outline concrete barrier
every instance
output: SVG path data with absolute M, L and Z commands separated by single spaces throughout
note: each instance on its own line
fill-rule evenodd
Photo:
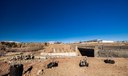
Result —
M 77 53 L 75 52 L 69 52 L 67 53 L 41 53 L 42 56 L 67 56 L 68 57 L 73 56 L 77 56 Z

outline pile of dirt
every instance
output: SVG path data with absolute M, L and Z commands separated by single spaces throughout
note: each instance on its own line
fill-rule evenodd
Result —
M 75 50 L 75 48 L 70 45 L 66 44 L 52 44 L 50 45 L 43 50 L 42 52 L 51 53 L 55 52 L 57 53 L 60 52 L 58 53 L 63 52 L 74 52 Z

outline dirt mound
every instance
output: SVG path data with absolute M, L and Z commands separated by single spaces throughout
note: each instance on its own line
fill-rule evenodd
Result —
M 65 44 L 52 44 L 50 45 L 42 51 L 48 53 L 50 53 L 57 52 L 55 53 L 60 52 L 58 53 L 63 52 L 71 52 L 75 51 L 75 48 L 69 45 Z

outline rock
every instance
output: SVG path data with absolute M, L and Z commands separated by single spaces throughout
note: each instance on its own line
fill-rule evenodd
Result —
M 37 75 L 41 75 L 44 74 L 44 70 L 42 69 L 43 70 L 38 70 Z

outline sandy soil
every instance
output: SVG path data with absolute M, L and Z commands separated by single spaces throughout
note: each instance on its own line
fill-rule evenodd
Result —
M 117 62 L 114 64 L 107 64 L 102 61 L 105 59 L 101 58 L 88 58 L 89 66 L 90 67 L 79 67 L 79 63 L 80 59 L 83 59 L 80 57 L 76 57 L 78 58 L 68 58 L 60 59 L 56 59 L 56 61 L 59 61 L 59 66 L 55 68 L 49 69 L 48 69 L 42 66 L 46 66 L 47 62 L 48 62 L 50 61 L 46 61 L 46 64 L 42 65 L 40 65 L 44 63 L 42 62 L 40 62 L 35 65 L 34 66 L 34 67 L 31 73 L 31 76 L 35 76 L 37 72 L 37 67 L 39 71 L 39 69 L 44 69 L 44 76 L 84 76 L 82 75 L 87 76 L 128 76 L 128 67 L 127 62 L 128 64 L 128 59 L 121 58 L 115 59 L 113 59 Z
M 58 67 L 56 67 L 49 69 L 46 67 L 49 62 L 53 61 L 53 59 L 41 60 L 35 60 L 27 61 L 23 61 L 24 67 L 24 71 L 30 67 L 30 66 L 34 66 L 33 67 L 31 71 L 24 74 L 23 76 L 128 76 L 128 58 L 114 58 L 114 59 L 116 63 L 114 64 L 108 64 L 104 63 L 104 61 L 103 60 L 107 58 L 94 58 L 92 57 L 88 58 L 89 67 L 79 67 L 79 61 L 84 58 L 82 57 L 76 57 L 72 58 L 64 58 L 54 59 L 54 61 L 59 61 Z M 9 67 L 8 63 L 0 62 L 0 76 L 3 74 L 8 72 Z M 40 69 L 41 70 L 43 70 L 41 74 L 39 74 Z
M 106 59 L 107 58 L 97 57 L 99 58 L 95 57 L 88 57 L 88 59 L 89 67 L 79 67 L 79 61 L 86 57 L 74 57 L 70 58 L 66 57 L 65 58 L 49 59 L 44 60 L 42 59 L 27 60 L 17 61 L 18 62 L 22 63 L 24 65 L 24 69 L 23 76 L 128 76 L 128 58 L 113 58 L 113 61 L 114 59 L 116 63 L 114 64 L 108 64 L 104 63 L 104 59 Z M 51 45 L 47 47 L 43 50 L 41 50 L 37 52 L 35 52 L 35 55 L 40 55 L 40 52 L 54 52 L 53 49 L 55 49 L 57 53 L 58 52 L 73 52 L 75 49 L 69 45 L 60 44 L 58 45 Z M 10 66 L 7 59 L 12 57 L 12 54 L 11 56 L 1 57 L 0 60 L 0 76 L 4 75 L 5 74 L 9 73 L 9 66 Z M 58 67 L 56 67 L 49 69 L 47 68 L 47 64 L 51 62 L 52 61 L 58 61 L 59 63 L 58 62 Z M 24 75 L 24 72 L 31 66 L 32 66 L 32 70 L 28 72 L 27 71 Z M 4 61 L 5 59 L 6 61 L 6 62 Z M 26 55 L 26 52 L 25 53 Z

